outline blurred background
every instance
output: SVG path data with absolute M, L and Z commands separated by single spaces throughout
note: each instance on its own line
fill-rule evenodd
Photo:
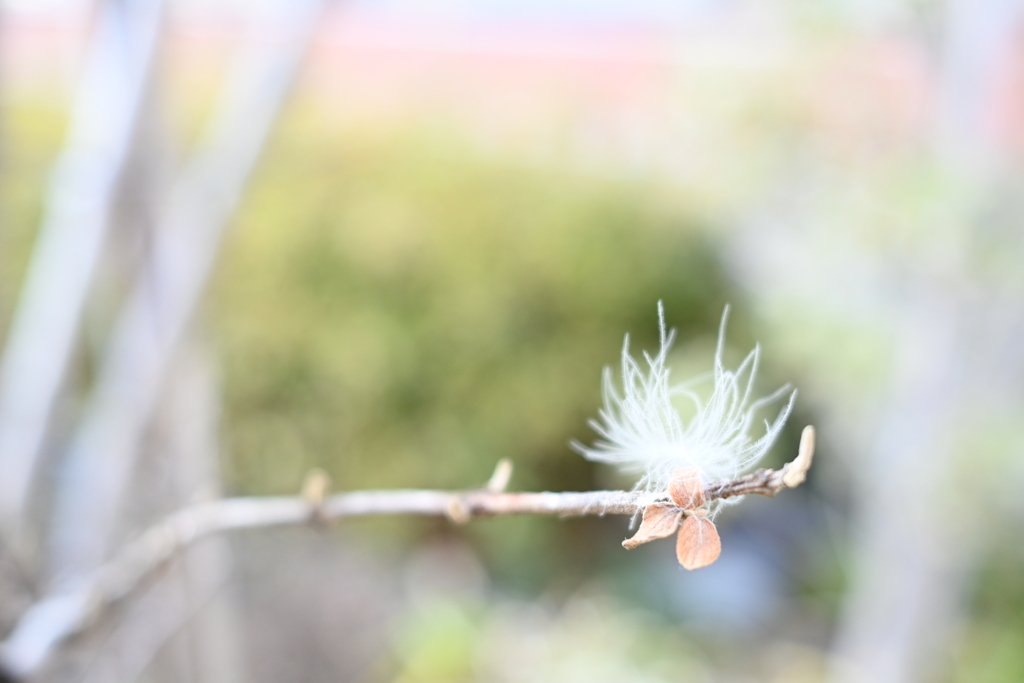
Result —
M 48 659 L 37 681 L 741 682 L 1012 682 L 1024 680 L 1024 191 L 1024 3 L 1013 0 L 675 0 L 598 1 L 404 0 L 2 0 L 0 15 L 0 417 L 0 627 L 5 638 L 37 599 L 86 576 L 140 530 L 183 505 L 224 495 L 294 494 L 310 468 L 326 469 L 336 489 L 480 487 L 501 457 L 515 461 L 512 490 L 628 489 L 633 482 L 570 451 L 569 440 L 592 441 L 602 366 L 616 364 L 625 332 L 637 350 L 657 346 L 656 301 L 678 331 L 673 378 L 709 370 L 722 309 L 733 304 L 726 355 L 735 362 L 759 340 L 763 348 L 762 393 L 790 381 L 800 390 L 796 411 L 767 465 L 789 461 L 804 423 L 819 426 L 818 459 L 807 485 L 773 499 L 748 500 L 719 517 L 724 553 L 715 565 L 691 574 L 678 567 L 670 541 L 623 551 L 627 519 L 484 518 L 458 528 L 443 520 L 393 518 L 242 532 L 202 542 Z

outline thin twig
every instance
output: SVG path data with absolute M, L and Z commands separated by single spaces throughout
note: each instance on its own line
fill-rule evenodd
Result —
M 745 476 L 709 487 L 708 495 L 709 499 L 721 499 L 754 494 L 772 497 L 785 488 L 794 488 L 804 482 L 808 470 L 812 462 L 815 445 L 815 432 L 813 427 L 807 426 L 803 431 L 797 458 L 778 470 L 759 469 Z
M 360 491 L 323 496 L 323 481 L 314 485 L 307 479 L 303 495 L 292 497 L 241 497 L 196 504 L 176 512 L 150 528 L 83 581 L 48 596 L 29 609 L 10 636 L 0 646 L 0 681 L 5 675 L 17 681 L 41 669 L 58 644 L 85 629 L 103 611 L 132 593 L 143 581 L 181 551 L 202 538 L 227 531 L 329 521 L 349 517 L 394 514 L 444 516 L 457 523 L 464 523 L 476 516 L 520 515 L 586 516 L 633 515 L 649 504 L 662 504 L 670 499 L 636 491 L 614 491 L 511 493 L 491 490 L 511 477 L 510 464 L 502 460 L 491 479 L 490 488 L 461 491 L 409 490 Z M 780 490 L 802 484 L 813 457 L 814 430 L 805 428 L 798 457 L 779 470 L 759 470 L 749 475 L 708 487 L 707 498 L 711 500 L 753 494 L 773 496 Z

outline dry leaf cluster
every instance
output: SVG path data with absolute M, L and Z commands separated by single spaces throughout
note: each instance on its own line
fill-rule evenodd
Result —
M 793 488 L 803 483 L 813 458 L 815 435 L 814 428 L 809 426 L 804 429 L 797 458 L 779 470 L 760 469 L 744 477 L 717 485 L 710 490 L 704 485 L 698 472 L 691 468 L 677 468 L 668 485 L 667 496 L 644 507 L 640 526 L 635 534 L 621 544 L 628 550 L 648 542 L 677 534 L 676 553 L 680 565 L 689 570 L 705 567 L 716 561 L 721 553 L 721 540 L 714 522 L 709 517 L 709 504 L 712 500 L 739 496 L 751 493 L 772 496 L 783 488 Z
M 708 517 L 706 490 L 697 471 L 690 468 L 679 468 L 674 472 L 668 491 L 671 504 L 648 504 L 644 509 L 640 526 L 635 535 L 622 543 L 628 550 L 650 541 L 670 536 L 678 531 L 676 549 L 677 559 L 685 569 L 692 570 L 709 565 L 717 559 L 721 550 L 720 538 L 714 523 Z

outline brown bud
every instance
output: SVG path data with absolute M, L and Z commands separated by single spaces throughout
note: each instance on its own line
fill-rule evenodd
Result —
M 682 514 L 681 510 L 655 505 L 647 505 L 644 510 L 641 524 L 634 536 L 623 541 L 623 547 L 631 549 L 650 541 L 670 536 L 677 530 Z
M 472 516 L 471 512 L 465 503 L 458 496 L 452 496 L 447 503 L 445 513 L 449 520 L 453 523 L 460 525 L 468 523 Z
M 721 550 L 720 538 L 713 522 L 704 517 L 688 516 L 681 525 L 677 539 L 676 552 L 679 563 L 687 570 L 693 570 L 710 565 L 719 557 Z
M 323 470 L 318 468 L 314 468 L 305 475 L 301 488 L 300 496 L 313 506 L 318 507 L 322 505 L 328 493 L 330 486 L 330 476 Z
M 679 468 L 674 471 L 669 486 L 669 495 L 677 506 L 685 510 L 690 510 L 704 506 L 706 501 L 705 489 L 697 470 L 692 468 Z

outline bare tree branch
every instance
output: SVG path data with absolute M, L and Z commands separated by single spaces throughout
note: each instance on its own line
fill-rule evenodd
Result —
M 0 487 L 0 524 L 9 533 L 19 525 L 51 414 L 73 350 L 85 302 L 107 230 L 115 193 L 130 152 L 140 111 L 143 105 L 163 11 L 162 0 L 102 3 L 102 9 L 72 109 L 67 142 L 53 171 L 44 216 L 24 287 L 0 365 Z
M 506 493 L 498 488 L 509 480 L 509 465 L 502 460 L 486 488 L 467 491 L 399 490 L 349 492 L 323 498 L 323 482 L 305 483 L 303 496 L 235 498 L 197 504 L 180 510 L 148 530 L 83 581 L 41 600 L 25 614 L 12 634 L 0 646 L 0 672 L 16 680 L 30 675 L 41 668 L 60 642 L 85 629 L 105 609 L 130 595 L 146 578 L 191 544 L 210 535 L 235 530 L 331 521 L 349 517 L 394 514 L 444 516 L 456 523 L 465 523 L 475 516 L 524 515 L 582 516 L 634 515 L 648 505 L 673 505 L 667 492 L 660 497 L 637 491 Z M 780 490 L 802 484 L 813 457 L 814 431 L 811 427 L 805 429 L 798 457 L 780 470 L 761 470 L 742 478 L 708 486 L 707 500 L 722 499 L 749 494 L 774 495 Z
M 50 582 L 70 581 L 98 567 L 108 556 L 114 524 L 139 441 L 154 411 L 168 366 L 197 305 L 218 250 L 220 238 L 296 74 L 326 0 L 304 0 L 300 2 L 269 3 L 270 16 L 260 16 L 254 23 L 254 31 L 228 81 L 203 143 L 174 186 L 157 223 L 150 260 L 117 319 L 100 368 L 98 379 L 81 423 L 72 440 L 58 484 L 50 544 Z

